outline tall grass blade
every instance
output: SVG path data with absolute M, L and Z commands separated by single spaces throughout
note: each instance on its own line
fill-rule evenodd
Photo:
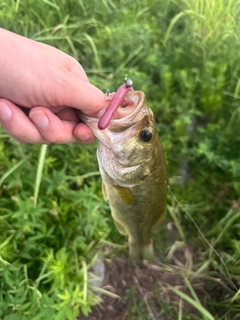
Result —
M 19 9 L 20 0 L 17 0 L 16 2 L 15 9 L 16 14 L 17 13 Z
M 209 320 L 215 320 L 211 313 L 210 312 L 204 308 L 200 302 L 194 300 L 186 294 L 179 290 L 169 285 L 169 289 L 176 294 L 181 298 L 183 299 L 194 307 L 203 315 L 204 319 Z
M 59 11 L 60 10 L 59 6 L 58 6 L 54 3 L 50 1 L 46 0 L 42 0 L 42 2 L 43 2 L 54 8 Z
M 178 318 L 178 320 L 182 320 L 183 312 L 182 313 L 183 309 L 182 311 L 183 307 L 182 298 L 180 298 L 179 303 Z
M 46 145 L 42 145 L 41 148 L 39 156 L 39 158 L 37 170 L 35 183 L 34 194 L 34 207 L 36 207 L 38 197 L 41 181 L 44 164 L 45 158 L 46 158 L 46 154 L 48 146 Z
M 175 16 L 171 21 L 167 30 L 165 34 L 165 36 L 163 40 L 163 45 L 166 47 L 168 41 L 172 30 L 174 26 L 178 21 L 179 20 L 185 15 L 185 12 L 181 12 Z
M 184 232 L 175 213 L 175 207 L 172 203 L 172 207 L 168 206 L 168 211 L 174 222 L 179 234 L 180 235 L 183 242 L 186 243 L 186 240 Z
M 108 296 L 116 299 L 120 299 L 121 297 L 118 295 L 104 289 L 96 287 L 94 287 L 94 290 L 100 293 L 104 294 Z
M 106 8 L 109 14 L 110 13 L 111 15 L 112 11 L 110 8 L 110 5 L 114 10 L 116 8 L 113 2 L 109 0 L 101 0 L 104 5 Z
M 133 51 L 124 62 L 120 64 L 120 65 L 117 69 L 115 73 L 115 75 L 119 74 L 124 67 L 136 56 L 137 56 L 140 51 L 145 47 L 142 44 L 140 45 L 134 50 Z
M 83 277 L 83 299 L 86 304 L 87 299 L 88 285 L 88 279 L 87 266 L 85 261 L 83 259 L 82 263 Z
M 229 271 L 226 264 L 223 259 L 209 242 L 203 233 L 200 229 L 195 221 L 188 211 L 181 205 L 175 196 L 169 186 L 168 188 L 172 196 L 182 209 L 188 216 L 191 220 L 199 233 L 203 239 L 209 247 L 217 256 L 219 258 L 225 269 L 230 282 L 233 288 L 237 291 L 238 291 L 238 289 L 232 280 L 231 276 L 230 275 Z
M 13 237 L 14 237 L 15 233 L 14 233 L 8 237 L 5 241 L 0 244 L 0 250 L 8 244 Z
M 0 179 L 0 188 L 5 179 L 9 176 L 24 163 L 27 159 L 26 157 L 25 159 L 23 159 L 16 164 L 5 173 Z
M 47 29 L 48 28 L 47 25 L 43 19 L 35 10 L 31 9 L 28 11 L 32 12 L 33 15 L 37 18 L 39 23 L 41 24 L 44 29 Z
M 190 282 L 186 277 L 184 280 L 190 291 L 193 297 L 197 303 L 201 304 L 199 299 L 194 290 Z
M 202 19 L 205 19 L 205 17 L 192 11 L 193 10 L 187 10 L 179 13 L 172 19 L 167 30 L 165 34 L 165 36 L 163 40 L 163 45 L 166 47 L 168 41 L 170 37 L 171 32 L 176 23 L 185 15 L 190 14 Z
M 71 48 L 73 55 L 75 59 L 78 59 L 78 54 L 76 49 L 73 43 L 73 42 L 69 36 L 66 36 L 66 39 L 68 43 L 70 48 Z
M 83 35 L 88 41 L 91 46 L 95 59 L 96 64 L 99 69 L 101 69 L 102 68 L 101 63 L 99 56 L 98 51 L 94 42 L 93 38 L 87 34 L 85 32 Z
M 87 11 L 84 4 L 83 5 L 83 0 L 78 0 L 80 6 L 85 16 L 87 13 Z
M 239 211 L 235 213 L 226 223 L 222 228 L 218 235 L 218 236 L 214 242 L 213 242 L 212 246 L 215 247 L 216 245 L 227 231 L 229 227 L 230 228 L 233 224 L 234 225 L 235 220 L 239 221 L 240 215 L 240 211 Z

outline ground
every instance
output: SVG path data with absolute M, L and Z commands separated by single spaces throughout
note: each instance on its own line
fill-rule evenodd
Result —
M 179 310 L 190 319 L 202 319 L 201 314 L 190 304 L 181 299 L 171 288 L 175 288 L 185 293 L 204 307 L 212 290 L 221 292 L 220 279 L 207 279 L 204 274 L 204 270 L 196 276 L 196 272 L 201 264 L 198 260 L 200 254 L 196 248 L 190 248 L 176 239 L 170 251 L 166 257 L 157 257 L 154 264 L 143 263 L 139 265 L 134 265 L 128 256 L 115 257 L 104 261 L 104 278 L 101 287 L 109 292 L 119 297 L 113 297 L 101 294 L 101 303 L 93 308 L 92 313 L 87 317 L 83 316 L 79 316 L 78 320 L 111 320 L 130 320 L 134 319 L 145 320 L 171 320 L 178 319 Z

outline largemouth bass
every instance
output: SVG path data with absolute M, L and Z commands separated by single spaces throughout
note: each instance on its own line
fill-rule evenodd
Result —
M 106 105 L 97 117 L 93 118 L 82 115 L 83 120 L 92 130 L 99 141 L 97 152 L 99 167 L 102 178 L 102 187 L 104 198 L 109 204 L 112 216 L 116 226 L 120 233 L 128 235 L 130 257 L 135 260 L 145 260 L 152 261 L 154 258 L 153 246 L 151 238 L 151 230 L 159 226 L 164 218 L 166 210 L 166 199 L 168 184 L 167 170 L 162 147 L 156 127 L 153 112 L 147 105 L 144 93 L 140 91 L 128 91 L 124 101 L 124 107 L 119 107 L 106 129 L 100 130 L 98 126 L 99 119 L 104 113 L 110 101 L 114 98 L 114 93 L 106 97 Z

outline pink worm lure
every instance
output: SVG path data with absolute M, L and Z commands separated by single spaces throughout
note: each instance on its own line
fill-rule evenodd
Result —
M 124 99 L 126 95 L 129 91 L 133 91 L 133 86 L 132 88 L 133 83 L 131 79 L 127 79 L 124 84 L 119 87 L 112 99 L 109 105 L 102 116 L 101 117 L 98 123 L 98 128 L 101 130 L 106 129 L 111 121 L 116 111 L 119 107 Z

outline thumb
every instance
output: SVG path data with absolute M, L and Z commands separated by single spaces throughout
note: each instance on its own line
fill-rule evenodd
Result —
M 64 92 L 64 105 L 80 110 L 87 115 L 92 116 L 96 115 L 104 106 L 105 98 L 104 93 L 96 87 L 88 82 L 84 80 L 79 78 L 75 75 L 70 75 L 67 85 L 63 88 Z

